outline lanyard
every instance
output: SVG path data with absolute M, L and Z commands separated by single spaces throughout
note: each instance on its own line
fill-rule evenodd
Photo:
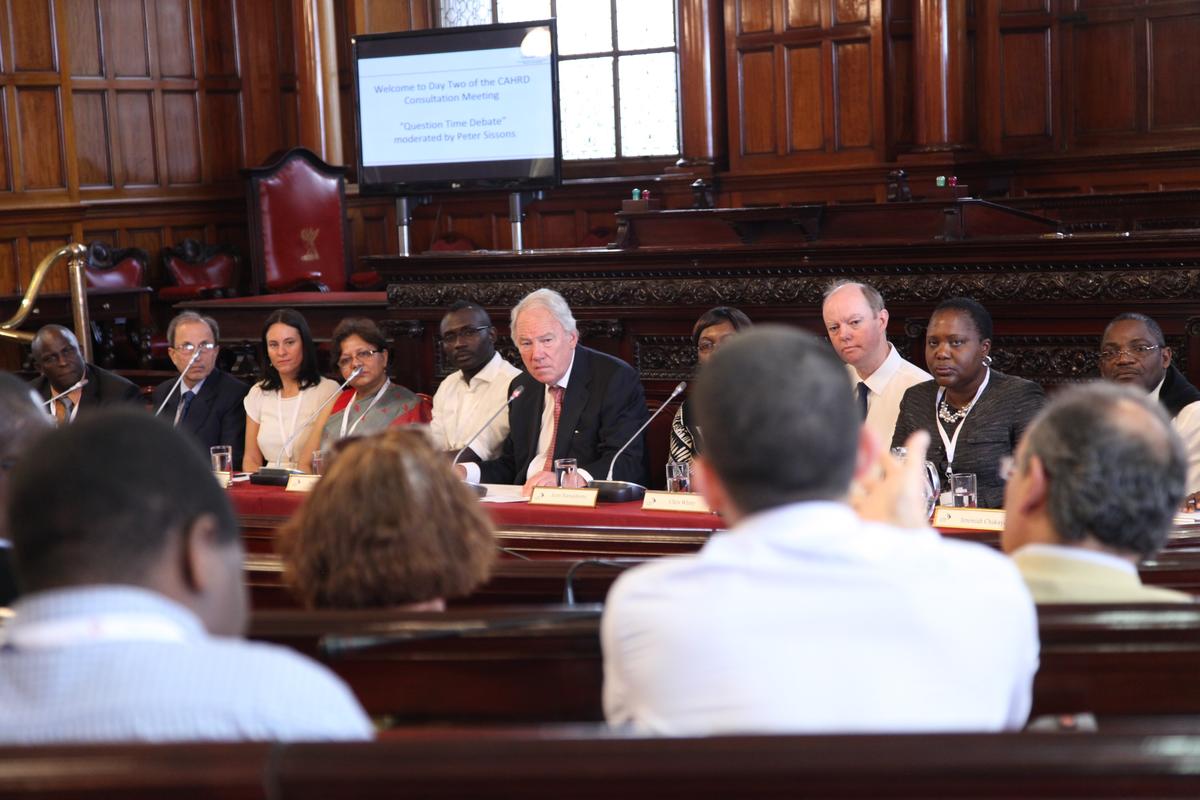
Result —
M 187 632 L 174 621 L 152 613 L 106 613 L 23 625 L 19 624 L 4 633 L 0 640 L 0 648 L 24 650 L 43 650 L 87 644 L 140 641 L 182 644 L 187 641 Z
M 298 417 L 303 400 L 304 388 L 298 393 L 289 428 L 285 431 L 283 420 L 283 407 L 282 388 L 277 393 L 278 421 L 282 444 L 278 459 L 278 464 L 283 464 L 294 447 L 293 435 L 295 430 Z M 281 449 L 286 446 L 287 450 Z
M 372 409 L 382 398 L 389 387 L 390 382 L 386 378 L 377 393 L 362 414 L 349 429 L 349 434 L 353 434 L 359 424 Z M 345 438 L 348 434 L 347 427 L 351 410 L 358 397 L 356 390 L 353 400 L 349 403 L 343 411 L 343 415 L 340 434 L 339 438 Z
M 952 438 L 948 436 L 938 414 L 939 407 L 945 391 L 945 387 L 939 387 L 935 398 L 934 413 L 935 422 L 946 452 L 947 464 L 946 473 L 949 477 L 952 473 L 952 465 L 955 455 L 958 437 L 965 426 L 966 418 L 977 402 L 990 381 L 990 367 L 985 373 L 985 377 L 971 402 L 967 407 L 956 429 Z

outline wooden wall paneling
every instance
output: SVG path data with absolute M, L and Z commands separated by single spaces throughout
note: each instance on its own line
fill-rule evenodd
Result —
M 788 29 L 799 29 L 816 28 L 822 26 L 822 10 L 825 4 L 822 0 L 784 0 L 787 10 L 786 21 Z
M 69 51 L 68 59 L 70 76 L 103 78 L 103 68 L 101 60 L 99 8 L 95 0 L 64 0 L 68 22 L 64 29 L 67 38 Z
M 238 170 L 245 164 L 242 138 L 243 124 L 240 92 L 233 90 L 213 90 L 205 93 L 203 102 L 207 117 L 204 130 L 207 134 L 204 151 L 209 160 L 211 182 L 216 183 L 226 182 L 240 185 L 242 179 Z
M 264 164 L 272 153 L 286 148 L 292 144 L 286 133 L 287 122 L 281 112 L 283 100 L 279 44 L 280 30 L 286 27 L 290 31 L 290 15 L 279 16 L 279 3 L 260 0 L 238 0 L 235 7 L 239 22 L 237 29 L 242 57 L 241 80 L 244 115 L 245 166 Z
M 735 30 L 737 34 L 744 34 L 773 31 L 775 27 L 774 12 L 776 3 L 772 0 L 732 0 L 732 5 L 737 9 L 737 22 Z M 799 2 L 813 6 L 817 6 L 817 0 L 799 0 Z
M 149 25 L 143 0 L 101 0 L 100 4 L 105 58 L 108 76 L 119 78 L 139 77 L 146 78 L 150 77 L 149 38 L 148 33 Z
M 1189 13 L 1150 19 L 1147 39 L 1150 64 L 1148 129 L 1152 133 L 1188 131 L 1193 132 L 1200 127 L 1200 26 L 1200 14 L 1195 4 L 1190 4 Z
M 837 25 L 848 24 L 866 24 L 870 22 L 871 10 L 869 0 L 835 0 L 834 7 L 834 17 L 833 24 Z
M 0 294 L 11 295 L 17 294 L 21 289 L 18 271 L 17 240 L 10 237 L 0 237 Z
M 417 30 L 434 27 L 436 18 L 432 0 L 343 0 L 346 16 L 351 16 L 349 29 L 356 33 L 369 33 Z
M 46 0 L 8 0 L 9 24 L 12 33 L 11 68 L 15 73 L 30 72 L 58 72 L 57 46 L 52 4 Z
M 208 78 L 221 78 L 238 79 L 241 75 L 236 33 L 237 21 L 234 0 L 198 0 L 200 4 L 203 36 L 203 75 Z
M 787 67 L 786 95 L 788 123 L 788 152 L 820 151 L 825 148 L 827 110 L 824 104 L 826 75 L 823 66 L 824 58 L 820 41 L 801 45 L 786 47 L 784 51 Z
M 274 15 L 278 25 L 273 40 L 276 54 L 279 89 L 279 119 L 281 127 L 281 149 L 291 148 L 299 144 L 299 115 L 296 67 L 296 53 L 293 44 L 295 35 L 291 0 L 274 0 Z M 261 159 L 255 163 L 265 163 Z
M 153 107 L 153 91 L 118 91 L 114 93 L 116 109 L 116 129 L 119 148 L 121 169 L 118 184 L 127 187 L 146 187 L 157 186 L 159 181 L 156 160 L 157 149 Z
M 837 151 L 872 147 L 876 104 L 873 90 L 872 49 L 870 39 L 858 39 L 832 42 L 832 51 L 835 79 L 833 98 L 836 110 L 834 146 Z
M 24 249 L 28 256 L 21 259 L 18 265 L 19 285 L 22 292 L 28 287 L 37 266 L 44 257 L 68 243 L 72 237 L 68 234 L 50 235 L 31 235 L 23 239 Z M 48 274 L 42 286 L 42 292 L 69 292 L 68 270 L 61 264 Z
M 198 186 L 203 180 L 198 100 L 196 92 L 192 90 L 162 92 L 163 122 L 166 156 L 167 185 L 172 186 Z
M 108 188 L 113 186 L 113 167 L 110 155 L 110 127 L 105 92 L 76 90 L 71 93 L 75 124 L 75 153 L 79 174 L 79 186 L 84 187 L 99 187 Z
M 913 107 L 914 97 L 913 74 L 913 47 L 911 21 L 900 16 L 903 12 L 903 4 L 891 1 L 886 26 L 888 31 L 886 57 L 886 78 L 887 138 L 892 158 L 897 150 L 910 148 L 913 142 Z
M 1011 148 L 1014 139 L 1036 138 L 1039 145 L 1052 140 L 1054 133 L 1051 100 L 1053 77 L 1051 50 L 1051 30 L 1048 25 L 1040 28 L 1000 31 L 1000 68 L 996 78 L 1000 82 L 1001 112 L 1000 125 L 1003 142 Z
M 776 118 L 774 111 L 778 106 L 778 95 L 775 83 L 775 47 L 770 47 L 737 52 L 738 65 L 736 83 L 738 95 L 737 110 L 737 126 L 740 132 L 739 141 L 741 146 L 738 156 L 772 155 L 777 151 Z
M 575 211 L 565 209 L 554 211 L 543 210 L 538 216 L 537 222 L 539 247 L 548 248 L 574 247 L 578 245 L 580 237 L 578 231 Z
M 154 14 L 156 18 L 156 52 L 160 75 L 164 78 L 197 78 L 196 61 L 195 34 L 193 27 L 193 20 L 189 0 L 156 0 L 154 7 Z
M 67 189 L 63 133 L 63 125 L 60 90 L 57 86 L 17 86 L 16 91 L 16 112 L 19 135 L 20 168 L 18 190 Z
M 1138 98 L 1135 89 L 1137 85 L 1138 47 L 1134 20 L 1129 18 L 1083 23 L 1077 22 L 1069 27 L 1073 55 L 1067 96 L 1073 137 L 1079 141 L 1098 134 L 1132 134 L 1136 131 Z

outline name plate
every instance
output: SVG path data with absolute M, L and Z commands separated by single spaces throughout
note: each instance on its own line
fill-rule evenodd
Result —
M 594 488 L 565 488 L 538 486 L 533 489 L 529 504 L 534 505 L 581 507 L 594 508 L 597 504 L 599 490 Z
M 1002 531 L 1005 523 L 1005 513 L 1003 509 L 965 508 L 939 506 L 934 510 L 933 527 L 985 531 Z
M 214 471 L 213 474 L 221 488 L 228 488 L 232 482 L 232 476 L 230 472 Z
M 286 487 L 286 491 L 293 492 L 310 492 L 320 480 L 321 475 L 299 474 L 294 474 L 289 477 Z
M 680 492 L 647 491 L 642 505 L 643 510 L 670 511 L 710 514 L 711 510 L 703 497 L 699 494 Z

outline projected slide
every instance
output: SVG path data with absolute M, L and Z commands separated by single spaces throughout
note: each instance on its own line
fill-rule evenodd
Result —
M 550 56 L 525 56 L 519 47 L 359 59 L 358 74 L 362 166 L 368 167 L 489 161 L 554 159 L 555 154 L 552 69 Z

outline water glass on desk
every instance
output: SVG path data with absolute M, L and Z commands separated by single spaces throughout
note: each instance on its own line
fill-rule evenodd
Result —
M 978 506 L 977 493 L 977 478 L 975 473 L 953 473 L 951 477 L 951 491 L 953 506 L 957 508 L 967 507 L 974 508 Z
M 318 450 L 313 452 L 311 459 L 311 474 L 316 475 L 323 475 L 327 459 L 327 451 L 322 450 Z
M 553 462 L 556 484 L 563 488 L 584 488 L 585 482 L 581 476 L 577 473 L 577 460 L 573 458 L 560 458 Z
M 212 470 L 216 473 L 232 474 L 232 446 L 214 446 L 210 448 L 210 455 Z
M 668 462 L 666 465 L 666 488 L 668 492 L 690 492 L 690 463 L 684 462 Z

